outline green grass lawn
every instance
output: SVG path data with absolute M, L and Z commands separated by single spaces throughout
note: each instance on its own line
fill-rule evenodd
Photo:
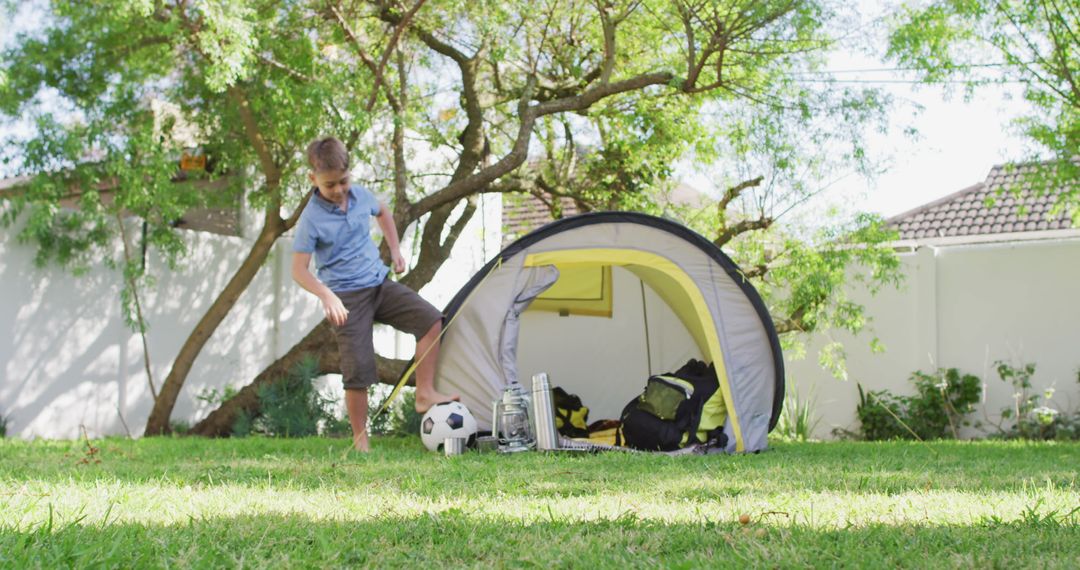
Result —
M 1080 444 L 977 442 L 904 443 L 780 443 L 764 454 L 736 456 L 568 455 L 467 455 L 449 459 L 422 449 L 418 439 L 377 439 L 369 456 L 346 453 L 344 439 L 277 440 L 257 438 L 222 440 L 152 438 L 135 441 L 116 439 L 92 442 L 100 451 L 88 456 L 86 443 L 0 440 L 0 568 L 51 567 L 428 567 L 748 567 L 1080 567 Z

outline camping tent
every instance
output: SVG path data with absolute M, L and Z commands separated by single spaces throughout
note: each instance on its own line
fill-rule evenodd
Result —
M 731 452 L 764 450 L 768 434 L 779 417 L 784 391 L 783 363 L 777 335 L 759 295 L 725 254 L 706 239 L 676 222 L 642 214 L 607 212 L 585 214 L 553 222 L 515 241 L 478 272 L 446 307 L 444 333 L 436 373 L 435 388 L 443 393 L 457 393 L 476 417 L 481 430 L 491 428 L 491 403 L 509 382 L 517 380 L 530 389 L 532 374 L 545 371 L 553 384 L 581 397 L 590 410 L 589 419 L 618 418 L 623 406 L 642 390 L 649 375 L 673 371 L 692 358 L 715 363 L 720 388 L 706 403 L 700 433 L 723 424 Z

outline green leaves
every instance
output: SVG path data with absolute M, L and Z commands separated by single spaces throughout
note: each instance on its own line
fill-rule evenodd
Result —
M 1016 124 L 1036 146 L 1036 151 L 1028 159 L 1035 162 L 1049 161 L 1041 171 L 1028 175 L 1028 185 L 1041 193 L 1053 192 L 1058 195 L 1058 208 L 1069 212 L 1075 225 L 1080 226 L 1080 169 L 1074 159 L 1080 146 L 1080 50 L 1076 47 L 1080 33 L 1080 16 L 1073 3 L 1029 0 L 938 0 L 921 9 L 908 9 L 896 23 L 890 38 L 888 55 L 904 67 L 914 68 L 926 83 L 961 83 L 970 91 L 987 84 L 1011 82 L 1023 84 L 1023 97 L 1032 105 L 1033 113 L 1015 119 Z
M 199 26 L 197 38 L 198 48 L 210 63 L 204 70 L 206 83 L 211 90 L 220 93 L 228 86 L 246 78 L 250 74 L 257 46 L 257 36 L 255 32 L 254 9 L 245 2 L 234 0 L 212 0 L 197 4 L 199 15 L 195 24 Z
M 886 390 L 866 392 L 859 386 L 860 400 L 856 413 L 860 421 L 860 431 L 864 439 L 871 441 L 898 439 L 917 439 L 922 441 L 934 439 L 959 438 L 960 428 L 971 424 L 965 419 L 982 396 L 982 384 L 979 378 L 970 374 L 963 374 L 956 368 L 942 369 L 930 374 L 916 370 L 910 378 L 916 389 L 916 396 L 895 395 Z

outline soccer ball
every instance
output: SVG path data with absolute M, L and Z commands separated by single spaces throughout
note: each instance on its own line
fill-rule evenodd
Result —
M 431 451 L 439 451 L 442 447 L 445 439 L 450 437 L 463 438 L 470 438 L 476 434 L 478 428 L 476 420 L 462 403 L 453 401 L 433 405 L 424 415 L 421 422 L 421 438 L 424 445 Z

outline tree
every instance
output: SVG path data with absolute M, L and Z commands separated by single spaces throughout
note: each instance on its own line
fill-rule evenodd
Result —
M 1075 2 L 1054 0 L 938 0 L 921 7 L 907 9 L 897 21 L 891 34 L 888 54 L 903 66 L 915 69 L 927 84 L 960 82 L 970 91 L 988 85 L 1016 82 L 1023 83 L 1023 95 L 1036 111 L 1032 115 L 1018 118 L 1017 124 L 1038 149 L 1032 162 L 1045 163 L 1025 180 L 1026 185 L 1040 192 L 1059 192 L 1053 216 L 1067 211 L 1076 227 L 1080 225 L 1080 65 L 1080 9 Z
M 263 209 L 263 225 L 246 260 L 183 345 L 156 401 L 145 432 L 166 432 L 172 407 L 196 356 L 263 262 L 272 243 L 293 224 L 306 199 L 302 151 L 307 141 L 324 132 L 340 133 L 355 154 L 372 166 L 367 183 L 392 195 L 398 232 L 420 223 L 420 254 L 402 282 L 417 289 L 432 279 L 475 210 L 480 193 L 522 193 L 572 199 L 583 209 L 663 210 L 658 197 L 670 185 L 675 161 L 689 157 L 730 171 L 716 180 L 731 186 L 699 227 L 722 244 L 744 243 L 754 278 L 802 279 L 794 246 L 774 247 L 757 235 L 824 187 L 829 171 L 864 165 L 859 130 L 878 119 L 884 103 L 874 91 L 850 91 L 798 81 L 800 73 L 819 67 L 841 17 L 827 2 L 726 0 L 362 1 L 295 1 L 195 2 L 54 2 L 52 25 L 39 37 L 25 37 L 3 58 L 0 106 L 8 115 L 27 111 L 43 86 L 59 91 L 77 112 L 76 120 L 47 122 L 27 145 L 25 171 L 35 176 L 21 203 L 72 240 L 74 253 L 88 255 L 110 241 L 111 225 L 86 223 L 120 211 L 136 213 L 166 237 L 177 212 L 158 204 L 192 203 L 200 194 L 170 180 L 177 144 L 154 128 L 138 101 L 149 95 L 178 104 L 185 119 L 198 126 L 201 145 L 215 165 L 205 177 L 248 189 L 247 199 Z M 821 276 L 813 293 L 775 294 L 775 306 L 793 331 L 850 318 L 858 307 L 837 303 L 835 281 Z M 144 209 L 91 201 L 74 213 L 55 208 L 58 191 L 76 171 L 81 189 L 102 183 L 114 163 L 128 165 L 129 181 L 158 180 L 151 188 L 116 185 L 113 191 Z M 230 415 L 253 404 L 254 383 L 193 429 L 212 435 L 231 425 Z M 258 377 L 268 379 L 313 348 L 332 345 L 325 322 Z M 416 144 L 446 162 L 431 165 L 408 155 Z M 381 361 L 380 377 L 393 379 L 403 363 Z M 884 233 L 851 233 L 847 237 L 877 243 Z M 324 349 L 322 367 L 333 372 L 337 358 Z M 43 253 L 59 250 L 37 232 Z M 843 266 L 855 253 L 829 258 Z M 891 279 L 887 266 L 877 279 Z

